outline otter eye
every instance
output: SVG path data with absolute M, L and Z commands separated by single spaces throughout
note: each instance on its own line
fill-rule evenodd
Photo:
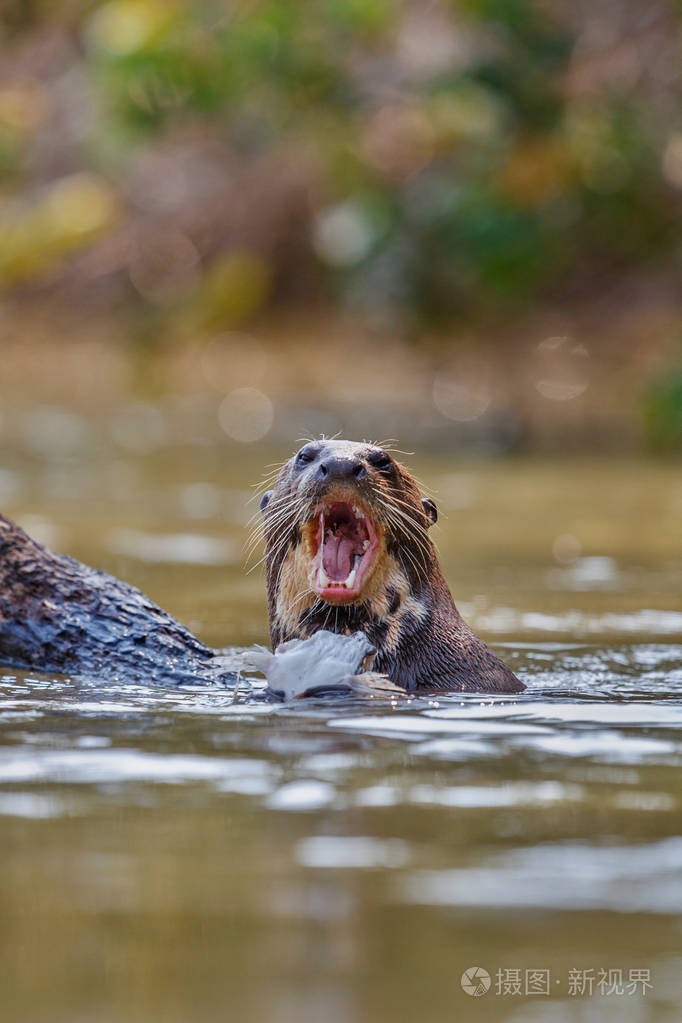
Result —
M 314 460 L 315 454 L 314 450 L 309 448 L 303 448 L 297 453 L 296 460 L 297 464 L 306 464 L 311 462 Z
M 368 460 L 372 466 L 380 470 L 386 470 L 392 467 L 392 459 L 383 451 L 378 451 L 380 452 L 373 453 L 368 456 Z

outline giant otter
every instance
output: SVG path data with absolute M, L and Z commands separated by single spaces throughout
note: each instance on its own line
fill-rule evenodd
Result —
M 408 690 L 436 690 L 518 692 L 526 688 L 461 618 L 443 576 L 427 529 L 437 520 L 436 505 L 429 499 L 423 499 L 412 475 L 385 449 L 374 444 L 325 439 L 308 443 L 282 466 L 273 488 L 262 496 L 268 608 L 273 648 L 285 640 L 308 637 L 322 628 L 338 632 L 362 630 L 377 650 L 374 668 Z

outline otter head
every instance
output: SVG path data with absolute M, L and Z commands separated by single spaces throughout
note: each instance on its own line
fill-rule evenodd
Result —
M 261 504 L 264 520 L 269 607 L 274 644 L 294 636 L 308 635 L 320 627 L 363 627 L 363 615 L 375 619 L 397 611 L 396 603 L 420 593 L 436 558 L 426 531 L 438 516 L 433 501 L 423 499 L 412 476 L 382 446 L 338 440 L 321 440 L 308 443 L 281 467 L 274 489 L 264 494 Z

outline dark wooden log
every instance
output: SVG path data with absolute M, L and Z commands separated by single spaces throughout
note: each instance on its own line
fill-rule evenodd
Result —
M 67 556 L 57 555 L 41 545 L 10 520 L 0 514 L 0 665 L 102 679 L 169 684 L 208 682 L 223 684 L 235 681 L 235 674 L 227 669 L 219 654 L 205 646 L 184 627 L 132 586 Z

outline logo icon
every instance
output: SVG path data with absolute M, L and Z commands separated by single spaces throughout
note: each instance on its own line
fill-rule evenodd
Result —
M 475 966 L 469 968 L 462 974 L 461 981 L 461 986 L 464 992 L 473 997 L 479 997 L 487 993 L 491 985 L 491 979 L 490 975 L 484 968 Z

